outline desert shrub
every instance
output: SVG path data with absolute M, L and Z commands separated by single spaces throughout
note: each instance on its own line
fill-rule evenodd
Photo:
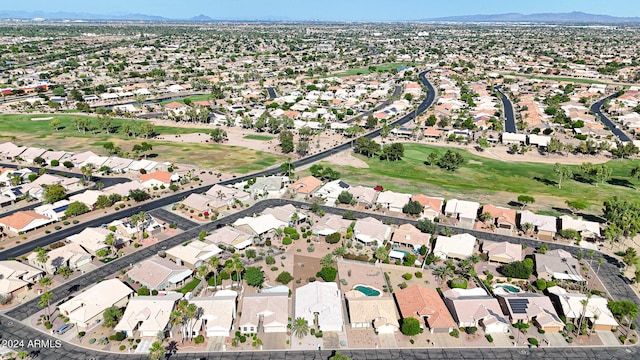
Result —
M 194 339 L 194 343 L 197 344 L 205 343 L 204 342 L 205 340 L 203 335 L 199 335 Z
M 413 275 L 409 273 L 406 273 L 402 275 L 402 278 L 406 280 L 408 280 L 412 279 Z

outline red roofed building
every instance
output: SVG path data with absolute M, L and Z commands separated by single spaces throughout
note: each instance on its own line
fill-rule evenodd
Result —
M 140 181 L 144 187 L 148 188 L 164 186 L 169 187 L 172 181 L 172 174 L 168 172 L 164 171 L 156 171 L 151 173 L 145 174 L 140 175 Z

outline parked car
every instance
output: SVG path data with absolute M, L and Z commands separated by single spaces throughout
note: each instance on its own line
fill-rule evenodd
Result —
M 65 333 L 72 328 L 73 328 L 74 324 L 65 324 L 61 326 L 56 330 L 56 333 L 61 335 Z

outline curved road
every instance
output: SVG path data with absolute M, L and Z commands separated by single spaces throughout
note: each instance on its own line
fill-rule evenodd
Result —
M 592 105 L 590 109 L 594 114 L 600 118 L 600 119 L 619 140 L 624 143 L 632 141 L 632 139 L 625 133 L 620 129 L 618 125 L 614 124 L 601 110 L 601 108 L 606 101 L 613 99 L 617 97 L 617 92 L 600 100 Z
M 511 102 L 505 94 L 501 90 L 500 86 L 495 86 L 495 90 L 501 94 L 501 101 L 502 101 L 505 114 L 505 132 L 510 133 L 517 133 L 517 130 L 513 106 Z
M 519 348 L 479 348 L 397 349 L 346 350 L 342 352 L 356 359 L 386 359 L 402 355 L 402 358 L 431 359 L 486 359 L 490 358 L 519 359 L 527 357 L 542 358 L 599 359 L 603 358 L 628 359 L 638 358 L 640 352 L 637 347 L 588 348 L 582 347 L 567 347 L 541 348 L 529 350 L 519 346 Z M 213 222 L 204 224 L 161 242 L 149 246 L 72 280 L 52 290 L 54 304 L 66 300 L 76 292 L 107 277 L 168 247 L 175 246 L 198 235 L 201 230 L 211 231 L 234 221 L 239 218 L 261 212 L 267 208 L 288 204 L 299 207 L 307 203 L 283 199 L 269 199 L 257 203 L 252 207 Z M 29 351 L 39 351 L 40 358 L 49 359 L 143 359 L 148 357 L 140 355 L 111 354 L 80 348 L 64 342 L 61 348 L 49 347 L 28 346 L 28 339 L 52 340 L 56 338 L 25 325 L 21 322 L 41 309 L 38 304 L 39 299 L 35 298 L 0 315 L 0 334 L 3 340 L 25 339 L 24 347 Z M 172 356 L 171 359 L 298 359 L 303 358 L 326 359 L 332 354 L 328 351 L 298 351 L 256 352 L 247 351 L 243 352 L 210 353 L 182 353 Z M 613 258 L 602 254 L 607 261 L 601 266 L 599 275 L 615 299 L 627 299 L 638 303 L 640 301 L 622 278 Z M 467 232 L 482 239 L 520 243 L 535 247 L 544 243 L 534 240 L 456 228 L 452 228 L 453 233 Z M 383 215 L 354 211 L 355 215 L 359 218 L 371 216 L 388 223 L 415 223 L 415 221 Z M 575 254 L 580 249 L 572 246 L 550 243 L 546 243 L 550 249 L 564 249 Z M 345 209 L 321 206 L 328 213 L 341 214 Z
M 362 113 L 344 122 L 350 124 L 357 120 L 374 113 L 375 112 L 380 110 L 389 105 L 395 100 L 392 99 L 399 97 L 402 91 L 403 87 L 398 85 L 396 85 L 392 94 L 391 97 L 372 109 Z

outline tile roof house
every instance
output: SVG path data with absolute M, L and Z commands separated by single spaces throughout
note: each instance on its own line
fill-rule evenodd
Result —
M 336 204 L 339 195 L 344 191 L 349 191 L 350 185 L 341 180 L 335 180 L 327 183 L 320 188 L 315 194 L 316 197 L 322 198 L 326 200 L 328 206 L 332 206 Z
M 430 243 L 431 235 L 422 232 L 414 226 L 410 224 L 402 224 L 394 231 L 392 239 L 392 243 L 398 245 L 405 246 L 411 248 L 415 251 L 419 251 L 422 246 L 430 247 Z
M 246 217 L 236 220 L 233 224 L 233 226 L 251 234 L 259 236 L 275 230 L 276 229 L 288 226 L 288 222 L 286 222 L 279 220 L 274 216 L 270 214 L 262 215 L 256 217 Z
M 11 142 L 7 142 L 0 144 L 0 153 L 5 159 L 10 160 L 15 159 L 13 158 L 17 157 L 26 150 L 26 147 L 18 146 Z
M 343 331 L 343 315 L 342 296 L 337 284 L 334 281 L 329 283 L 316 281 L 297 288 L 295 292 L 295 318 L 302 317 L 310 324 L 314 324 L 317 319 L 318 328 L 322 331 Z
M 416 194 L 411 197 L 411 201 L 416 201 L 423 206 L 423 210 L 420 218 L 425 218 L 433 221 L 435 218 L 439 217 L 442 212 L 443 202 L 444 204 L 444 198 L 431 197 L 421 194 Z
M 305 220 L 307 215 L 298 211 L 296 207 L 291 204 L 286 205 L 268 208 L 263 211 L 262 214 L 267 215 L 269 214 L 274 216 L 277 219 L 288 224 L 293 225 Z
M 465 233 L 448 237 L 440 235 L 436 239 L 435 245 L 433 249 L 433 254 L 444 260 L 449 258 L 462 259 L 468 259 L 473 253 L 476 241 L 476 238 L 469 234 Z
M 175 307 L 177 301 L 182 297 L 182 293 L 172 293 L 162 296 L 138 296 L 132 297 L 129 301 L 122 317 L 114 329 L 115 331 L 122 332 L 128 337 L 132 337 L 136 336 L 143 337 L 157 337 L 159 331 L 163 333 L 170 328 L 169 322 L 171 314 Z
M 536 214 L 530 211 L 526 210 L 520 213 L 520 228 L 522 229 L 524 224 L 530 224 L 537 233 L 538 238 L 540 239 L 549 241 L 554 239 L 557 231 L 557 218 L 552 216 Z
M 257 333 L 261 331 L 265 333 L 286 333 L 288 324 L 288 311 L 289 307 L 288 302 L 288 293 L 258 293 L 254 294 L 244 294 L 240 319 L 238 325 L 239 331 L 244 334 L 251 333 Z
M 376 204 L 393 212 L 402 212 L 403 208 L 409 201 L 412 194 L 398 193 L 391 191 L 382 191 L 378 196 L 376 200 Z
M 487 204 L 482 207 L 481 214 L 487 213 L 491 215 L 492 219 L 492 223 L 497 229 L 499 233 L 503 233 L 506 235 L 511 235 L 516 229 L 516 212 L 515 210 L 497 206 L 491 204 Z
M 225 337 L 230 336 L 234 321 L 237 315 L 237 292 L 230 290 L 219 290 L 213 296 L 193 298 L 189 302 L 197 306 L 201 315 L 192 327 L 195 331 L 189 335 L 189 330 L 183 327 L 183 335 L 186 337 L 195 337 L 200 330 L 204 331 L 205 336 L 210 337 L 220 336 Z
M 562 280 L 568 280 L 580 282 L 585 280 L 581 274 L 581 269 L 579 261 L 573 257 L 570 253 L 564 250 L 559 249 L 546 252 L 545 254 L 536 253 L 535 255 L 536 272 L 537 276 L 545 279 L 549 281 L 553 279 Z
M 97 252 L 103 249 L 107 249 L 111 247 L 105 243 L 107 236 L 112 233 L 108 229 L 100 227 L 101 228 L 86 228 L 79 233 L 70 236 L 66 238 L 71 242 L 79 245 L 85 250 L 89 253 L 95 256 Z
M 376 202 L 379 192 L 373 189 L 374 188 L 365 187 L 358 185 L 359 186 L 354 186 L 349 189 L 349 191 L 353 196 L 356 201 L 356 205 L 366 208 L 371 208 Z
M 94 190 L 87 190 L 81 193 L 73 195 L 69 197 L 69 202 L 79 202 L 86 205 L 90 210 L 94 209 L 96 203 L 98 199 L 101 195 L 106 195 L 102 191 Z
M 133 190 L 141 190 L 145 188 L 140 182 L 136 181 L 127 181 L 129 182 L 120 183 L 103 189 L 102 192 L 108 195 L 113 194 L 118 194 L 123 197 L 128 195 Z
M 68 267 L 73 270 L 76 270 L 82 266 L 90 263 L 92 259 L 92 255 L 90 254 L 78 244 L 72 243 L 51 250 L 47 253 L 48 257 L 45 263 L 38 262 L 38 257 L 36 252 L 33 252 L 27 256 L 27 260 L 30 265 L 43 270 L 50 274 L 54 274 L 59 267 Z
M 242 250 L 253 243 L 253 235 L 232 227 L 227 226 L 216 230 L 205 238 L 205 241 L 215 244 L 222 244 L 226 246 L 232 246 L 238 250 Z
M 53 220 L 32 210 L 28 210 L 26 211 L 19 211 L 7 216 L 0 218 L 0 225 L 16 234 L 26 232 L 41 227 L 53 222 Z
M 593 295 L 589 298 L 585 294 L 569 292 L 558 286 L 554 286 L 546 289 L 552 298 L 560 305 L 560 310 L 567 320 L 573 321 L 575 325 L 578 325 L 579 320 L 583 315 L 591 324 L 595 330 L 610 331 L 616 329 L 619 325 L 608 306 L 608 299 L 597 295 Z M 583 301 L 586 301 L 586 307 L 583 305 Z
M 67 199 L 63 199 L 56 202 L 52 204 L 44 204 L 34 208 L 33 210 L 37 213 L 46 216 L 54 221 L 58 221 L 62 218 L 66 216 L 65 212 L 71 202 Z
M 579 232 L 583 240 L 591 240 L 593 241 L 602 239 L 601 238 L 600 224 L 596 222 L 579 219 L 575 219 L 567 215 L 560 216 L 560 230 L 570 229 L 575 230 Z
M 518 293 L 516 294 L 498 294 L 497 297 L 505 313 L 507 313 L 512 323 L 521 321 L 525 323 L 531 322 L 541 330 L 548 332 L 561 332 L 565 325 L 557 314 L 551 301 L 546 295 L 530 293 Z
M 249 200 L 250 196 L 248 192 L 230 187 L 217 184 L 215 184 L 204 194 L 210 197 L 216 199 L 226 200 L 229 206 L 232 205 L 235 200 L 242 201 Z
M 352 294 L 360 294 L 355 297 L 347 297 L 347 305 L 350 323 L 352 328 L 374 328 L 378 334 L 392 334 L 398 331 L 400 325 L 398 321 L 399 317 L 394 300 L 390 297 L 376 297 L 366 296 L 358 291 Z
M 472 229 L 475 222 L 480 205 L 476 202 L 467 201 L 455 199 L 452 199 L 446 202 L 445 209 L 445 214 L 448 216 L 453 216 L 459 220 L 459 226 L 465 228 Z
M 296 181 L 288 186 L 288 189 L 293 191 L 295 193 L 299 194 L 308 195 L 313 193 L 322 186 L 322 181 L 318 179 L 313 176 L 308 176 L 301 178 Z
M 134 291 L 118 279 L 109 279 L 100 282 L 74 297 L 59 305 L 60 314 L 70 319 L 69 322 L 85 330 L 97 320 L 101 320 L 104 310 L 112 306 L 124 307 L 128 302 Z
M 0 262 L 0 294 L 8 294 L 15 295 L 23 291 L 27 290 L 28 286 L 36 283 L 44 275 L 44 271 L 14 260 L 5 260 Z
M 485 333 L 507 333 L 510 327 L 509 322 L 505 319 L 498 300 L 490 296 L 483 290 L 479 288 L 471 289 L 454 289 L 448 290 L 443 293 L 444 301 L 454 320 L 461 327 L 481 327 Z
M 502 263 L 510 263 L 516 261 L 523 261 L 523 255 L 522 246 L 519 244 L 515 244 L 507 242 L 495 242 L 484 240 L 482 244 L 482 251 L 488 254 L 488 260 L 490 261 Z
M 181 244 L 166 250 L 167 257 L 174 261 L 179 265 L 183 265 L 194 270 L 203 265 L 207 264 L 209 259 L 221 253 L 223 251 L 216 244 L 208 243 L 207 242 L 194 240 L 185 244 Z
M 171 173 L 164 171 L 157 171 L 149 173 L 140 175 L 140 181 L 143 186 L 147 188 L 159 187 L 163 186 L 168 188 L 171 184 L 173 175 Z
M 404 318 L 414 318 L 420 321 L 421 327 L 428 328 L 431 333 L 449 333 L 452 329 L 456 328 L 456 324 L 453 319 L 447 307 L 436 290 L 418 285 L 413 285 L 406 288 L 394 292 L 394 296 L 403 319 Z
M 154 256 L 141 262 L 134 264 L 127 273 L 128 277 L 151 290 L 172 290 L 182 287 L 193 274 L 193 271 L 183 266 L 181 266 L 167 259 Z
M 319 220 L 313 224 L 312 228 L 312 232 L 315 234 L 324 236 L 332 234 L 338 232 L 344 232 L 348 229 L 351 224 L 351 220 L 344 219 L 340 216 L 330 214 L 326 214 Z
M 193 210 L 199 213 L 211 212 L 210 203 L 213 202 L 213 198 L 200 194 L 196 193 L 192 193 L 186 198 L 182 201 L 182 205 L 189 209 Z
M 365 217 L 367 218 L 358 219 L 354 227 L 355 238 L 367 245 L 373 245 L 380 246 L 384 241 L 388 239 L 391 234 L 391 227 L 372 217 Z

